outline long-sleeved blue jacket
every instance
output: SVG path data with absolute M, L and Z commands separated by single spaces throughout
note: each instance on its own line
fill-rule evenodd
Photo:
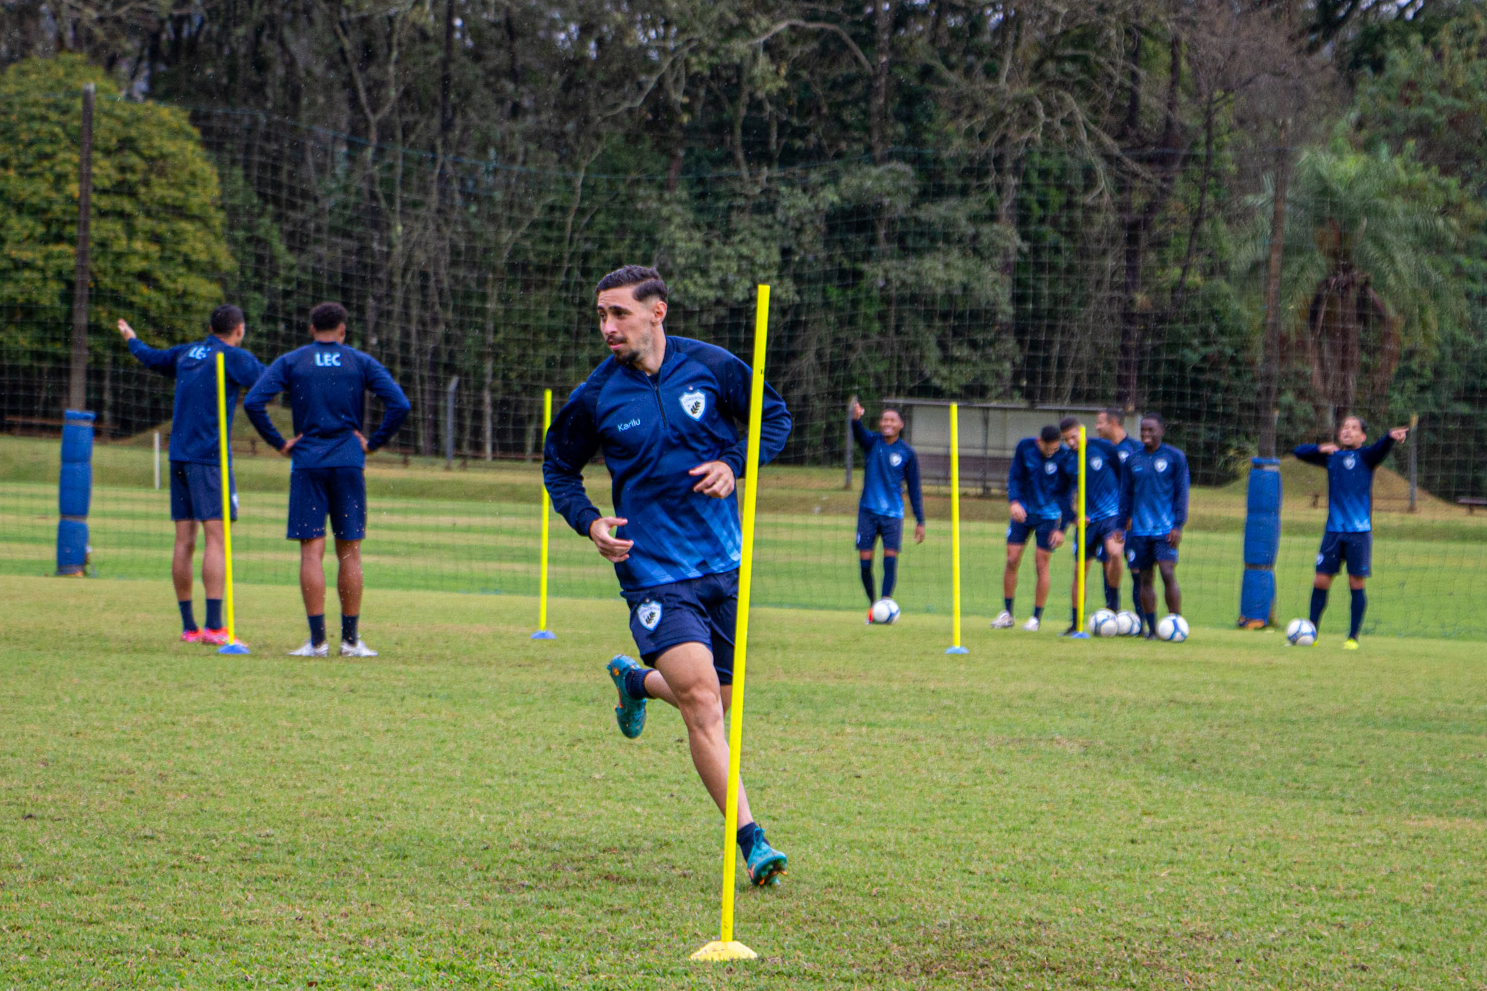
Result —
M 128 340 L 128 349 L 145 367 L 176 381 L 169 449 L 169 460 L 214 465 L 220 464 L 216 371 L 216 353 L 224 353 L 225 391 L 229 438 L 239 390 L 251 388 L 265 371 L 264 365 L 246 350 L 228 345 L 214 335 L 208 335 L 205 340 L 160 350 L 149 347 L 137 338 Z
M 317 341 L 277 358 L 250 392 L 243 405 L 247 415 L 264 440 L 278 450 L 286 443 L 267 415 L 266 404 L 280 392 L 289 392 L 294 430 L 301 438 L 289 452 L 296 468 L 364 467 L 366 458 L 356 434 L 363 431 L 364 393 L 371 390 L 385 405 L 382 422 L 367 440 L 369 452 L 378 449 L 396 433 L 412 406 L 387 369 L 369 355 L 341 343 Z
M 1144 446 L 1129 454 L 1125 465 L 1119 521 L 1122 526 L 1129 522 L 1128 531 L 1135 536 L 1163 536 L 1175 529 L 1181 529 L 1187 522 L 1189 506 L 1190 472 L 1185 453 L 1163 442 L 1154 452 L 1148 452 Z
M 1371 532 L 1372 487 L 1375 471 L 1395 444 L 1393 438 L 1387 434 L 1378 441 L 1360 449 L 1341 449 L 1329 455 L 1321 452 L 1317 445 L 1309 444 L 1295 448 L 1293 453 L 1299 460 L 1326 468 L 1329 485 L 1328 493 L 1329 509 L 1326 531 L 1345 533 Z
M 855 439 L 865 450 L 864 482 L 859 507 L 882 516 L 899 519 L 904 517 L 903 487 L 907 484 L 911 504 L 917 523 L 925 523 L 921 481 L 916 451 L 900 438 L 889 445 L 880 433 L 869 431 L 859 419 L 853 419 L 852 426 Z
M 1072 519 L 1071 502 L 1071 479 L 1077 479 L 1077 456 L 1062 446 L 1050 456 L 1044 456 L 1035 438 L 1025 438 L 1018 443 L 1010 468 L 1007 486 L 1008 502 L 1021 502 L 1030 521 L 1058 520 L 1063 527 Z
M 544 479 L 555 509 L 585 538 L 593 522 L 603 516 L 587 496 L 582 480 L 582 467 L 601 449 L 611 478 L 615 516 L 629 520 L 615 535 L 635 542 L 627 560 L 614 565 L 623 589 L 636 590 L 736 569 L 740 564 L 742 543 L 736 493 L 722 500 L 692 491 L 699 479 L 687 473 L 701 463 L 724 461 L 740 479 L 745 471 L 746 439 L 736 424 L 748 423 L 751 368 L 726 350 L 690 339 L 668 336 L 663 364 L 655 377 L 608 357 L 568 398 L 547 433 L 544 452 Z M 791 417 L 778 393 L 766 385 L 760 442 L 761 464 L 771 461 L 783 448 L 791 428 Z

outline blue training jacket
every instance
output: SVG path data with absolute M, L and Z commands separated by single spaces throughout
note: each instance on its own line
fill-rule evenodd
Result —
M 866 452 L 863 487 L 859 507 L 879 515 L 899 519 L 904 518 L 903 486 L 907 482 L 911 505 L 917 522 L 922 525 L 925 521 L 919 468 L 915 451 L 900 438 L 891 444 L 885 442 L 882 434 L 867 430 L 859 418 L 852 421 L 853 436 Z
M 1326 531 L 1348 533 L 1371 532 L 1372 476 L 1394 445 L 1394 439 L 1387 434 L 1377 442 L 1361 449 L 1341 449 L 1330 455 L 1322 453 L 1317 445 L 1311 444 L 1295 448 L 1293 453 L 1299 460 L 1327 468 L 1329 509 Z
M 1190 478 L 1188 463 L 1184 452 L 1163 442 L 1154 452 L 1148 452 L 1143 446 L 1129 455 L 1125 465 L 1119 520 L 1132 535 L 1146 537 L 1163 536 L 1175 529 L 1184 527 L 1188 518 Z
M 280 451 L 286 442 L 267 416 L 266 405 L 278 393 L 289 392 L 294 430 L 301 438 L 290 452 L 295 469 L 342 467 L 365 468 L 365 455 L 355 433 L 363 431 L 364 392 L 372 391 L 384 404 L 383 420 L 367 441 L 369 451 L 374 451 L 391 439 L 411 410 L 410 402 L 385 367 L 369 355 L 341 343 L 317 341 L 277 358 L 250 392 L 244 404 L 245 413 L 266 442 Z
M 1086 439 L 1086 515 L 1090 521 L 1102 520 L 1119 516 L 1122 482 L 1122 464 L 1117 447 L 1102 438 L 1092 437 Z
M 1138 438 L 1128 433 L 1125 438 L 1114 445 L 1118 453 L 1122 468 L 1127 462 L 1130 454 L 1143 449 L 1143 446 Z
M 129 350 L 146 368 L 176 380 L 169 454 L 170 461 L 220 465 L 216 369 L 216 353 L 224 353 L 225 388 L 229 438 L 240 388 L 249 390 L 265 371 L 265 366 L 247 350 L 228 345 L 214 335 L 208 335 L 204 341 L 179 345 L 163 350 L 152 349 L 137 338 L 127 341 Z
M 1051 456 L 1045 458 L 1035 438 L 1025 438 L 1018 443 L 1010 468 L 1007 486 L 1008 501 L 1022 503 L 1029 521 L 1059 520 L 1064 526 L 1071 517 L 1071 479 L 1077 479 L 1077 456 L 1062 446 Z
M 635 542 L 627 560 L 614 565 L 623 590 L 637 590 L 738 569 L 742 543 L 736 492 L 721 500 L 692 491 L 699 479 L 687 473 L 704 462 L 723 461 L 742 479 L 746 458 L 746 439 L 734 423 L 747 424 L 752 370 L 723 348 L 668 334 L 663 364 L 655 378 L 608 357 L 568 398 L 546 434 L 543 475 L 554 506 L 576 532 L 588 538 L 591 524 L 603 515 L 589 499 L 583 485 L 582 468 L 601 449 L 612 480 L 614 515 L 629 520 L 615 535 Z M 761 464 L 767 463 L 782 451 L 793 423 L 783 400 L 766 384 L 760 442 Z

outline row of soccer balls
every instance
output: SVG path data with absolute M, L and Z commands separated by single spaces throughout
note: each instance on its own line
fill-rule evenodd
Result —
M 1140 632 L 1140 621 L 1134 612 L 1124 611 L 1117 613 L 1107 609 L 1100 609 L 1091 615 L 1088 622 L 1088 630 L 1091 635 L 1100 637 L 1135 636 Z M 1159 639 L 1175 643 L 1185 641 L 1189 635 L 1189 625 L 1181 615 L 1169 614 L 1157 622 L 1156 632 Z M 872 605 L 872 617 L 874 624 L 892 624 L 900 617 L 900 609 L 897 603 L 889 598 L 881 598 Z M 1314 628 L 1311 635 L 1315 639 Z

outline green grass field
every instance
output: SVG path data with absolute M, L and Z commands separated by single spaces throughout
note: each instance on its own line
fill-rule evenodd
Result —
M 617 735 L 602 660 L 630 643 L 618 602 L 554 601 L 555 643 L 529 642 L 531 599 L 372 589 L 364 608 L 366 636 L 384 655 L 363 663 L 283 657 L 304 635 L 295 590 L 262 585 L 241 596 L 240 617 L 255 655 L 231 658 L 172 641 L 178 627 L 158 580 L 82 581 L 10 576 L 0 583 L 0 987 L 627 988 L 1478 988 L 1487 986 L 1487 675 L 1477 642 L 1373 638 L 1359 651 L 1282 649 L 1278 634 L 1203 630 L 1185 645 L 1075 641 L 967 626 L 968 657 L 945 657 L 943 617 L 909 613 L 896 628 L 864 628 L 856 611 L 756 610 L 752 635 L 744 773 L 771 838 L 793 858 L 782 888 L 738 893 L 738 935 L 763 955 L 747 966 L 692 965 L 686 955 L 716 934 L 721 822 L 694 779 L 677 715 L 658 706 L 638 742 Z

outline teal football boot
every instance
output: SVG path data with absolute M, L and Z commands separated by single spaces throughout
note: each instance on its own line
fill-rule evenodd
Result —
M 755 843 L 752 850 L 746 859 L 746 867 L 751 883 L 759 887 L 778 884 L 781 876 L 786 873 L 788 862 L 786 855 L 770 846 L 768 842 L 761 836 Z
M 635 739 L 642 733 L 645 724 L 647 698 L 633 698 L 627 691 L 625 683 L 628 672 L 642 669 L 642 665 L 626 655 L 616 655 L 607 665 L 607 670 L 619 694 L 620 704 L 615 709 L 615 715 L 620 730 L 626 738 Z

